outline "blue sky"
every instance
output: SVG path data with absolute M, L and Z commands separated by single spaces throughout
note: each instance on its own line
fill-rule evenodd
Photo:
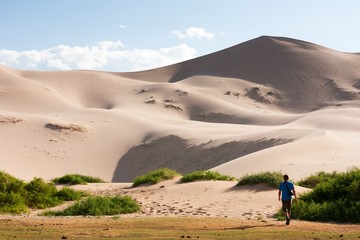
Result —
M 281 36 L 295 38 L 320 44 L 340 51 L 353 52 L 360 52 L 360 19 L 359 15 L 360 1 L 356 0 L 339 1 L 335 0 L 272 1 L 264 0 L 0 0 L 0 64 L 20 69 L 49 70 L 89 69 L 113 71 L 131 71 L 142 70 L 166 65 L 197 57 L 229 47 L 262 35 Z

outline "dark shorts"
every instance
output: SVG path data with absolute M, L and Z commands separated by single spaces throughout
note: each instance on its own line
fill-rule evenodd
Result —
M 287 211 L 290 212 L 291 210 L 291 200 L 282 200 L 282 209 L 285 213 Z

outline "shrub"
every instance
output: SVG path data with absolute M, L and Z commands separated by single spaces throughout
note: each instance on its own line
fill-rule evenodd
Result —
M 249 175 L 248 174 L 241 178 L 237 185 L 238 186 L 248 185 L 252 185 L 261 183 L 265 183 L 272 187 L 276 187 L 276 189 L 283 180 L 283 174 L 280 172 L 261 172 L 261 173 Z
M 149 184 L 155 184 L 161 181 L 171 179 L 180 174 L 177 172 L 168 168 L 162 168 L 160 169 L 148 172 L 148 174 L 139 176 L 135 178 L 132 186 L 135 187 L 139 185 L 148 183 Z
M 322 203 L 330 200 L 343 199 L 347 199 L 353 201 L 360 201 L 360 185 L 359 187 L 360 179 L 360 169 L 354 168 L 344 173 L 339 173 L 335 174 L 333 178 L 326 181 L 318 184 L 313 190 L 313 191 L 303 196 L 303 200 L 308 200 L 312 199 L 316 202 Z
M 322 182 L 324 182 L 329 181 L 335 177 L 337 173 L 335 172 L 331 173 L 319 172 L 317 173 L 312 175 L 304 179 L 299 181 L 298 184 L 300 186 L 308 188 L 312 188 L 316 187 L 316 185 Z
M 62 189 L 58 191 L 55 195 L 57 197 L 61 200 L 66 201 L 72 201 L 77 200 L 86 195 L 84 192 L 76 191 L 72 189 L 67 187 L 63 187 Z
M 104 183 L 105 181 L 100 178 L 76 174 L 67 174 L 62 177 L 53 179 L 52 181 L 55 183 L 64 184 L 69 184 L 74 185 L 78 184 L 97 183 Z
M 28 207 L 26 206 L 25 199 L 19 193 L 9 192 L 11 193 L 0 192 L 0 213 L 5 213 L 18 214 L 23 213 L 28 211 Z
M 131 198 L 127 196 L 121 197 L 123 196 L 108 197 L 110 196 L 92 196 L 82 201 L 80 201 L 62 211 L 49 211 L 44 213 L 43 215 L 50 216 L 75 216 L 82 215 L 84 216 L 89 215 L 94 216 L 123 214 L 136 212 L 140 210 L 140 205 L 136 201 Z
M 25 185 L 26 184 L 22 181 L 8 174 L 3 171 L 0 171 L 0 192 L 5 192 L 9 193 L 11 192 L 18 193 L 22 192 Z
M 26 190 L 25 199 L 27 206 L 34 208 L 39 208 L 41 209 L 54 206 L 61 203 L 62 202 L 59 198 L 55 196 L 57 192 L 57 190 L 54 184 L 55 183 L 49 182 L 51 183 L 46 183 L 43 179 L 39 178 L 34 178 L 32 181 L 27 184 L 26 183 L 25 190 Z
M 185 182 L 183 183 L 190 182 L 204 180 L 211 180 L 230 181 L 234 181 L 237 179 L 231 176 L 223 175 L 215 171 L 196 171 L 185 175 L 181 178 L 181 182 Z
M 34 208 L 41 209 L 54 206 L 63 202 L 64 201 L 78 199 L 77 195 L 81 195 L 82 193 L 71 190 L 64 189 L 59 191 L 56 188 L 53 182 L 46 183 L 43 179 L 39 178 L 35 178 L 28 183 L 26 183 L 4 172 L 0 171 L 0 213 L 8 213 L 17 214 L 27 212 L 29 207 Z
M 313 221 L 327 221 L 350 222 L 360 222 L 360 169 L 354 168 L 344 173 L 333 173 L 333 178 L 318 183 L 312 191 L 302 196 L 298 203 L 293 205 L 293 213 L 295 218 Z

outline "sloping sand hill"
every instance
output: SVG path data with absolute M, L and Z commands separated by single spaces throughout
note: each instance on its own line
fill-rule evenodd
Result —
M 358 148 L 360 144 L 359 104 L 360 82 L 360 55 L 340 52 L 307 42 L 287 38 L 263 36 L 212 54 L 170 66 L 141 72 L 121 73 L 93 71 L 50 71 L 46 72 L 22 71 L 0 66 L 0 169 L 22 179 L 29 180 L 36 176 L 49 179 L 69 173 L 76 173 L 96 176 L 112 182 L 130 182 L 134 177 L 160 167 L 170 167 L 182 173 L 203 169 L 212 169 L 237 177 L 254 172 L 280 170 L 289 174 L 292 179 L 299 179 L 317 171 L 342 171 L 353 166 L 359 166 Z

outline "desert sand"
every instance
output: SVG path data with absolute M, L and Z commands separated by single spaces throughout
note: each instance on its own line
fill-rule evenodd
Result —
M 344 171 L 353 166 L 359 166 L 360 126 L 360 55 L 355 53 L 344 53 L 304 41 L 280 37 L 263 36 L 218 52 L 173 65 L 147 71 L 123 73 L 79 70 L 69 71 L 38 71 L 18 70 L 0 65 L 0 169 L 24 180 L 40 177 L 48 180 L 70 173 L 76 173 L 100 177 L 112 183 L 103 190 L 91 185 L 97 191 L 104 191 L 108 188 L 117 187 L 119 192 L 130 192 L 135 196 L 142 196 L 141 200 L 146 208 L 144 215 L 162 213 L 182 215 L 190 211 L 192 215 L 226 216 L 241 217 L 267 216 L 277 210 L 278 204 L 275 191 L 264 188 L 257 190 L 244 188 L 233 190 L 231 182 L 205 182 L 186 184 L 164 183 L 165 187 L 161 188 L 157 185 L 146 188 L 148 198 L 144 197 L 141 189 L 127 190 L 120 186 L 127 185 L 137 176 L 161 167 L 169 167 L 183 174 L 198 170 L 214 170 L 236 177 L 263 171 L 281 171 L 290 175 L 291 180 L 298 180 L 318 171 Z M 191 198 L 195 192 L 202 192 L 202 201 Z M 242 209 L 233 209 L 228 206 L 246 206 Z M 151 196 L 157 196 L 154 204 Z
M 135 188 L 131 187 L 131 184 L 121 183 L 96 184 L 96 183 L 72 186 L 72 188 L 92 193 L 98 195 L 127 195 L 132 197 L 138 201 L 141 205 L 141 212 L 127 215 L 129 217 L 209 217 L 232 218 L 261 221 L 272 219 L 281 207 L 281 203 L 277 198 L 278 191 L 275 189 L 264 184 L 259 184 L 251 186 L 236 186 L 237 182 L 219 181 L 203 181 L 188 183 L 181 183 L 178 178 L 151 185 L 142 185 Z M 295 188 L 298 194 L 310 191 L 308 189 L 297 186 Z M 61 210 L 64 206 L 59 207 Z

